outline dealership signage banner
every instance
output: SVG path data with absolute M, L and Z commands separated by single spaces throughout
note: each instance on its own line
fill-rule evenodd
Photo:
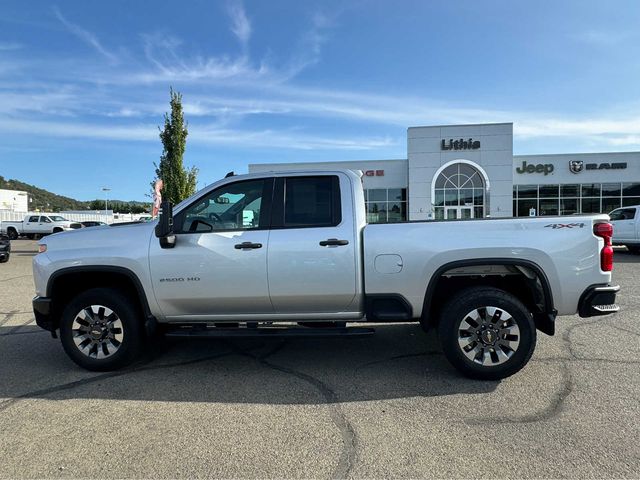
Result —
M 616 162 L 610 163 L 606 162 L 598 163 L 586 163 L 580 160 L 573 160 L 569 162 L 569 169 L 573 174 L 578 174 L 584 170 L 606 170 L 627 169 L 627 162 Z M 546 176 L 554 171 L 555 167 L 553 164 L 528 164 L 525 160 L 520 167 L 516 167 L 516 172 L 519 174 L 536 173 L 542 173 Z
M 627 162 L 619 162 L 609 163 L 605 162 L 601 163 L 586 163 L 586 165 L 583 161 L 573 160 L 569 162 L 569 168 L 572 173 L 577 174 L 584 170 L 598 170 L 621 169 L 627 169 Z
M 475 140 L 475 141 L 471 138 L 467 139 L 461 139 L 457 140 L 449 139 L 448 142 L 444 139 L 441 140 L 441 150 L 475 150 L 480 148 L 480 141 Z

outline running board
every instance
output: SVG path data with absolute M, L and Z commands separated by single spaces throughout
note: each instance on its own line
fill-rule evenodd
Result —
M 355 337 L 372 335 L 376 332 L 373 328 L 359 327 L 331 328 L 265 327 L 255 328 L 244 328 L 240 327 L 236 328 L 212 327 L 204 328 L 189 328 L 180 327 L 173 329 L 165 330 L 165 336 L 177 338 L 233 338 L 240 337 L 244 338 L 267 337 L 298 337 L 302 338 L 309 337 L 321 338 L 328 337 Z

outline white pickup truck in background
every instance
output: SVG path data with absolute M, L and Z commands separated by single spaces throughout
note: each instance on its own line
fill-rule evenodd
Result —
M 32 240 L 37 235 L 41 236 L 55 233 L 83 228 L 81 223 L 70 221 L 61 216 L 53 214 L 30 214 L 25 217 L 23 221 L 16 222 L 10 221 L 4 221 L 0 223 L 0 233 L 6 233 L 9 238 L 14 240 L 21 236 L 26 236 Z
M 367 225 L 361 177 L 351 170 L 270 172 L 229 177 L 210 185 L 174 208 L 164 202 L 157 222 L 111 225 L 54 235 L 40 241 L 40 252 L 33 261 L 36 296 L 32 302 L 37 324 L 56 336 L 58 330 L 65 352 L 78 364 L 90 370 L 109 370 L 124 366 L 137 357 L 143 341 L 154 342 L 156 332 L 176 337 L 210 337 L 330 335 L 370 334 L 371 328 L 345 326 L 352 322 L 419 322 L 427 332 L 437 329 L 444 355 L 465 375 L 483 379 L 499 379 L 513 374 L 525 366 L 535 349 L 537 330 L 553 335 L 557 315 L 595 316 L 617 312 L 615 300 L 619 287 L 610 284 L 613 266 L 612 231 L 608 215 L 433 221 Z
M 640 206 L 629 206 L 613 210 L 610 214 L 610 219 L 614 229 L 613 237 L 612 241 L 614 245 L 624 245 L 632 253 L 640 253 Z

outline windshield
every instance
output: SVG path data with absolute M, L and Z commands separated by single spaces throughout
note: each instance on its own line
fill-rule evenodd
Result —
M 50 216 L 50 219 L 55 222 L 68 221 L 68 220 L 63 217 L 59 216 Z

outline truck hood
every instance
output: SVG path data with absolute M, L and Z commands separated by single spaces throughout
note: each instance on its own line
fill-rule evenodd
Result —
M 94 251 L 98 249 L 128 249 L 133 245 L 138 246 L 142 244 L 147 245 L 154 228 L 156 222 L 148 222 L 144 223 L 137 223 L 117 224 L 63 232 L 42 238 L 39 242 L 40 245 L 47 245 L 47 252 L 65 250 L 67 255 L 71 254 L 70 250 L 77 250 L 79 256 L 85 255 L 90 251 Z

